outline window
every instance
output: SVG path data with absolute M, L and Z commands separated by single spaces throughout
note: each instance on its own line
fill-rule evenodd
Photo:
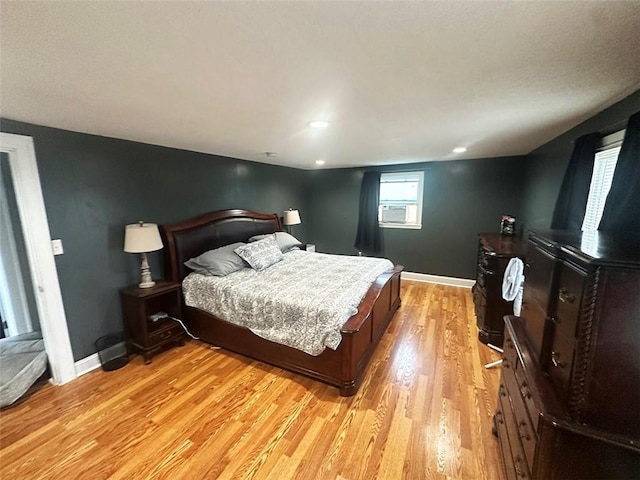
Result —
M 607 196 L 610 190 L 618 156 L 621 148 L 621 143 L 624 136 L 624 129 L 611 135 L 603 138 L 602 145 L 595 157 L 594 166 L 582 229 L 584 231 L 596 231 L 599 226 L 604 209 Z
M 422 215 L 423 185 L 424 175 L 422 171 L 418 172 L 381 173 L 380 188 L 380 199 L 378 213 L 380 227 L 421 229 Z

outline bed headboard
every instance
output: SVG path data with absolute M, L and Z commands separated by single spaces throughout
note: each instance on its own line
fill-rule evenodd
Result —
M 278 214 L 264 214 L 246 210 L 235 209 L 215 211 L 180 223 L 169 225 L 163 225 L 161 229 L 165 246 L 165 267 L 167 280 L 180 282 L 192 271 L 184 266 L 184 262 L 209 250 L 237 242 L 245 242 L 251 237 L 255 235 L 272 233 L 283 229 Z

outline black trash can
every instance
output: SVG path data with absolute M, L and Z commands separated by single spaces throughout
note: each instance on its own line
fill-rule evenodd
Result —
M 95 345 L 98 351 L 99 357 L 103 370 L 108 371 L 112 371 L 120 368 L 127 364 L 129 360 L 126 339 L 124 333 L 117 333 L 104 336 L 95 341 Z

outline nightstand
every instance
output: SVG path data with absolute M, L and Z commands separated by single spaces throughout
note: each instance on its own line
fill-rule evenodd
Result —
M 170 342 L 175 342 L 184 345 L 184 331 L 179 323 L 169 318 L 163 318 L 152 322 L 151 317 L 159 313 L 164 313 L 169 316 L 181 319 L 181 287 L 179 283 L 164 281 L 157 281 L 155 286 L 148 288 L 140 288 L 136 286 L 127 287 L 120 290 L 121 303 L 125 329 L 128 338 L 132 347 L 144 356 L 145 364 L 150 364 L 152 354 Z

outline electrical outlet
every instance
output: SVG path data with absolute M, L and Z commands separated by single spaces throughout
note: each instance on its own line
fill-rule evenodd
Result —
M 51 240 L 52 250 L 54 255 L 60 255 L 64 254 L 64 250 L 62 245 L 62 241 L 59 239 L 53 239 L 55 240 Z
M 150 315 L 149 318 L 152 322 L 157 322 L 163 319 L 168 317 L 168 314 L 164 312 L 157 312 L 157 313 Z

